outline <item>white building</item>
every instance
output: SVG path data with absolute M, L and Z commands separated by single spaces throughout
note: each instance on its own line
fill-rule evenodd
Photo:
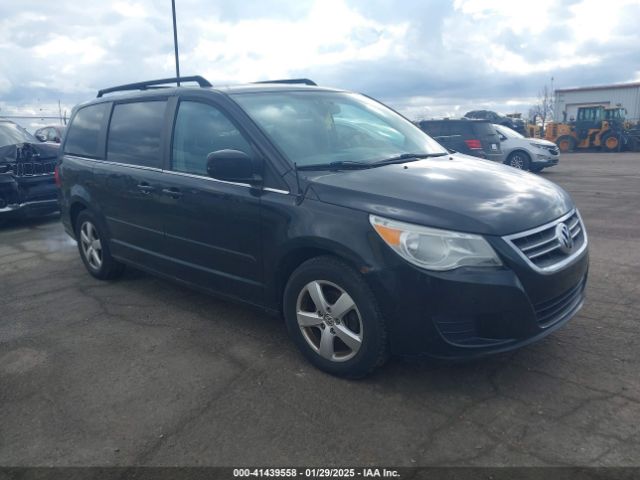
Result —
M 566 121 L 576 117 L 578 107 L 583 106 L 589 106 L 602 105 L 610 107 L 614 107 L 619 106 L 627 109 L 626 119 L 636 120 L 640 119 L 640 82 L 634 83 L 587 87 L 560 89 L 555 89 L 555 98 L 554 121 Z M 563 112 L 567 112 L 565 120 Z

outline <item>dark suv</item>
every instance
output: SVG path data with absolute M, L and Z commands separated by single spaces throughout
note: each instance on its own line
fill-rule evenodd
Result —
M 452 120 L 447 119 L 443 120 L 428 120 L 420 121 L 418 125 L 424 131 L 448 149 L 461 153 L 502 163 L 505 159 L 501 150 L 499 136 L 490 122 L 483 120 Z
M 37 139 L 17 124 L 8 120 L 0 119 L 0 224 L 11 218 L 49 214 L 58 210 L 57 193 L 54 178 L 54 170 L 58 154 L 58 145 L 40 143 Z
M 513 118 L 501 115 L 495 112 L 486 110 L 478 110 L 467 112 L 464 116 L 465 118 L 472 119 L 478 119 L 487 120 L 491 123 L 501 125 L 511 129 L 523 135 L 526 133 L 526 126 L 524 121 L 519 118 Z
M 89 273 L 100 279 L 114 279 L 127 264 L 201 290 L 255 305 L 267 311 L 283 315 L 294 343 L 315 366 L 334 374 L 355 377 L 365 375 L 392 353 L 429 355 L 445 358 L 468 358 L 512 349 L 541 338 L 567 322 L 582 305 L 588 267 L 587 234 L 570 195 L 544 179 L 496 163 L 450 154 L 405 118 L 366 96 L 304 83 L 257 84 L 214 89 L 202 77 L 192 77 L 201 87 L 155 88 L 171 79 L 117 87 L 100 92 L 97 98 L 75 108 L 63 144 L 58 170 L 63 223 L 68 233 L 78 240 L 79 253 Z M 146 89 L 108 97 L 106 92 Z

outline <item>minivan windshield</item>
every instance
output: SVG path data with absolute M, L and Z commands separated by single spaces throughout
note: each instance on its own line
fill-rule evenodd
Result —
M 38 143 L 37 139 L 24 129 L 18 125 L 12 122 L 0 122 L 0 147 L 16 144 L 25 143 Z
M 446 155 L 448 151 L 410 122 L 383 105 L 362 95 L 342 92 L 312 91 L 279 91 L 277 92 L 239 93 L 231 95 L 272 140 L 291 162 L 302 168 L 325 168 L 330 167 L 365 168 L 386 163 L 403 162 L 433 156 Z

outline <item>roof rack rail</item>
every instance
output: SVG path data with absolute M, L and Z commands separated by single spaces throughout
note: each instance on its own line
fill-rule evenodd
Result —
M 117 86 L 99 90 L 97 96 L 99 98 L 106 94 L 121 91 L 142 90 L 146 90 L 150 88 L 159 88 L 163 85 L 180 82 L 180 83 L 189 82 L 194 82 L 198 83 L 200 87 L 212 87 L 211 83 L 201 76 L 187 76 L 189 77 L 172 78 L 168 78 L 128 84 Z
M 301 84 L 313 86 L 318 86 L 315 82 L 307 78 L 298 78 L 296 79 L 283 79 L 279 80 L 259 81 L 253 83 L 260 84 Z

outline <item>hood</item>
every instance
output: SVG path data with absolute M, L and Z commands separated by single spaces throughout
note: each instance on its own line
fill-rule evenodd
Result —
M 47 160 L 49 161 L 56 158 L 58 153 L 59 145 L 50 143 L 21 143 L 19 144 L 13 144 L 0 147 L 0 164 L 4 163 L 8 163 L 12 164 L 21 161 L 40 161 Z
M 532 144 L 533 143 L 539 145 L 547 147 L 552 147 L 557 148 L 556 144 L 550 141 L 542 139 L 535 139 L 531 138 L 533 139 L 527 139 L 530 140 Z
M 573 201 L 562 188 L 538 176 L 493 162 L 453 154 L 447 156 L 362 170 L 350 170 L 335 172 L 305 172 L 313 190 L 321 201 L 368 212 L 389 218 L 444 229 L 491 235 L 505 235 L 529 229 L 550 222 L 573 209 Z

